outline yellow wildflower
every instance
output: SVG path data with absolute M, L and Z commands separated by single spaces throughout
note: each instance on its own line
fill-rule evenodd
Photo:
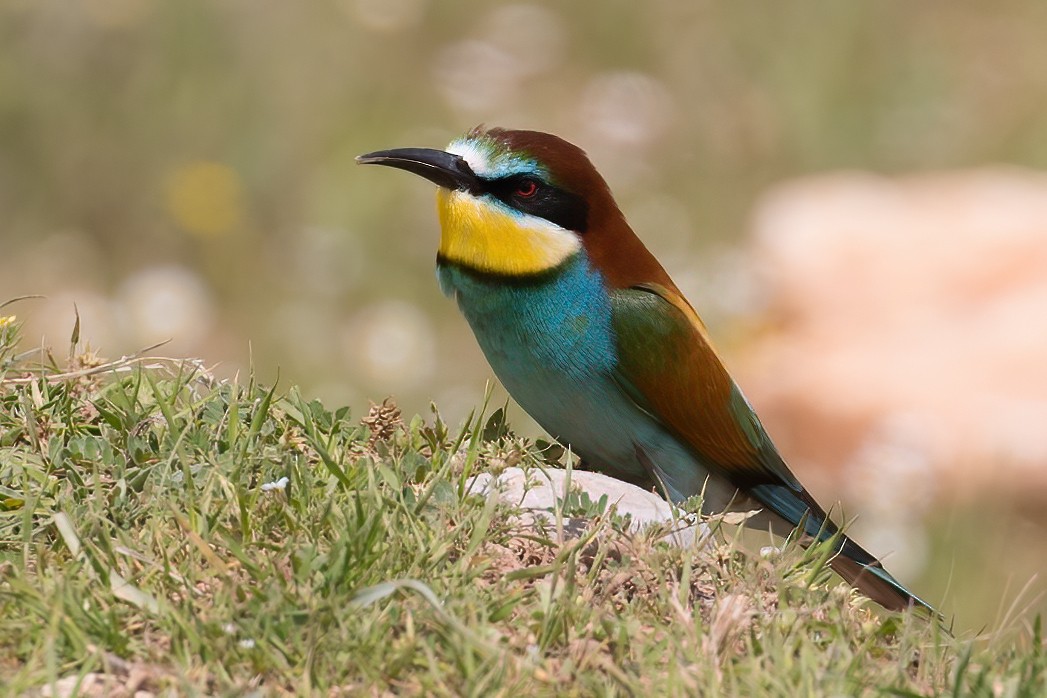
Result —
M 222 163 L 206 161 L 197 161 L 185 164 L 174 171 L 167 180 L 166 201 L 168 212 L 187 232 L 206 238 L 219 237 L 233 232 L 243 219 L 242 187 L 240 178 L 233 169 Z

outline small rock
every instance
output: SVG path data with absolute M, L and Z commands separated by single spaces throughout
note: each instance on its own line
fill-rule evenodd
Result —
M 565 482 L 570 478 L 570 486 L 582 490 L 594 502 L 606 495 L 609 503 L 619 515 L 631 516 L 631 530 L 640 530 L 651 525 L 668 525 L 673 527 L 664 540 L 683 547 L 694 545 L 696 539 L 704 539 L 708 533 L 707 525 L 695 522 L 693 517 L 676 508 L 654 493 L 599 473 L 555 468 L 529 468 L 511 467 L 496 476 L 489 473 L 482 473 L 470 479 L 470 488 L 472 492 L 485 493 L 493 486 L 497 488 L 501 500 L 508 504 L 521 507 L 526 514 L 552 520 L 558 498 L 563 498 Z M 564 521 L 568 534 L 580 535 L 587 523 L 584 519 L 572 518 Z

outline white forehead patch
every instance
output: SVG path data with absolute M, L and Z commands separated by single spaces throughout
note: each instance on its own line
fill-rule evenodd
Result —
M 465 160 L 476 175 L 485 179 L 493 179 L 522 174 L 532 174 L 541 178 L 545 176 L 543 168 L 526 155 L 507 151 L 504 146 L 484 137 L 471 137 L 467 136 L 455 140 L 447 147 L 447 152 L 460 156 Z
M 462 138 L 451 142 L 446 151 L 459 156 L 465 160 L 476 175 L 483 177 L 492 177 L 495 173 L 490 160 L 490 149 L 481 147 L 478 141 Z

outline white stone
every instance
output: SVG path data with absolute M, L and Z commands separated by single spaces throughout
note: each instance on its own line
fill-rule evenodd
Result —
M 697 540 L 705 540 L 709 531 L 705 524 L 695 522 L 693 517 L 678 509 L 653 492 L 599 473 L 555 468 L 528 468 L 511 467 L 496 476 L 489 473 L 482 473 L 470 479 L 469 490 L 476 493 L 487 493 L 495 486 L 501 501 L 519 507 L 526 513 L 552 520 L 558 499 L 562 498 L 569 478 L 570 487 L 584 491 L 594 503 L 607 494 L 609 510 L 612 506 L 617 514 L 631 516 L 631 529 L 637 531 L 652 525 L 666 526 L 669 531 L 663 539 L 681 547 L 693 546 Z

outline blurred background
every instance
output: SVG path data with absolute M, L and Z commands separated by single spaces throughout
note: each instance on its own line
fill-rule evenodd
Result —
M 7 0 L 0 5 L 0 301 L 27 293 L 47 296 L 5 308 L 26 321 L 26 341 L 66 346 L 78 307 L 85 336 L 102 355 L 119 356 L 169 338 L 161 353 L 202 357 L 222 377 L 253 368 L 263 381 L 301 385 L 306 394 L 362 411 L 391 393 L 407 413 L 426 412 L 432 399 L 452 424 L 479 404 L 492 374 L 451 302 L 441 296 L 432 271 L 438 234 L 431 186 L 403 173 L 354 166 L 358 153 L 396 146 L 439 147 L 477 123 L 549 130 L 583 146 L 610 182 L 626 215 L 704 316 L 722 352 L 794 469 L 824 504 L 841 501 L 858 537 L 926 598 L 956 616 L 958 629 L 996 628 L 1015 615 L 1043 609 L 1047 562 L 1047 155 L 1046 5 L 1035 0 L 995 2 L 759 3 L 683 0 L 498 3 L 442 0 L 338 0 L 301 3 L 178 0 Z M 516 410 L 512 422 L 524 434 L 538 429 Z

